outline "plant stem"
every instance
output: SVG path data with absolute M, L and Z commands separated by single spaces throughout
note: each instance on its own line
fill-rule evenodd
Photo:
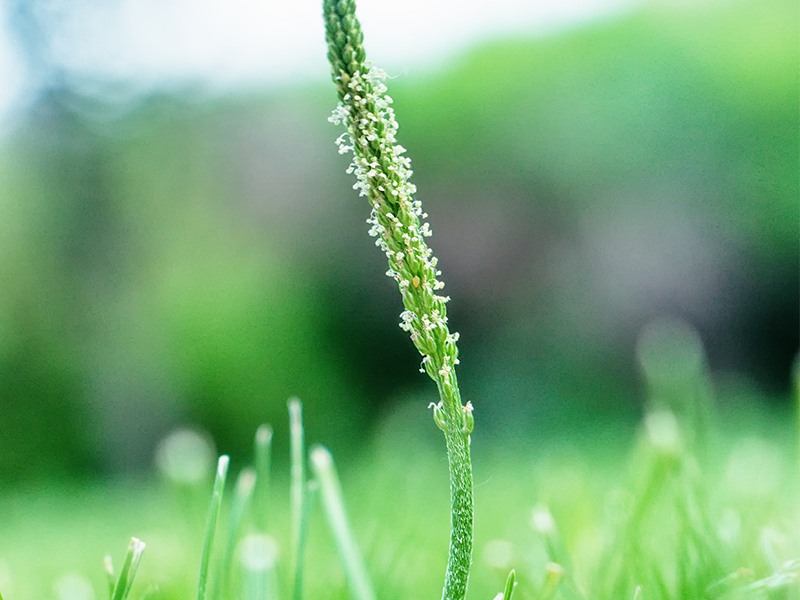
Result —
M 293 600 L 300 600 L 302 568 L 302 560 L 301 543 L 303 531 L 305 476 L 305 455 L 304 434 L 302 422 L 302 404 L 298 398 L 291 398 L 288 402 L 288 407 L 290 418 L 291 476 L 290 491 L 290 516 L 291 538 L 290 554 L 291 558 L 291 573 L 293 584 Z
M 461 433 L 445 430 L 445 435 L 448 453 L 451 491 L 451 529 L 449 554 L 442 599 L 447 600 L 460 600 L 465 598 L 471 564 L 472 550 L 473 510 L 472 483 L 472 474 L 468 442 Z
M 337 140 L 340 153 L 353 151 L 354 157 L 348 172 L 356 174 L 357 182 L 354 187 L 367 197 L 372 208 L 370 233 L 387 256 L 389 264 L 387 275 L 397 282 L 405 309 L 401 315 L 401 328 L 410 333 L 412 341 L 422 356 L 422 368 L 437 384 L 440 400 L 434 407 L 434 421 L 444 431 L 449 462 L 451 495 L 451 533 L 449 557 L 442 600 L 461 600 L 465 597 L 472 554 L 473 504 L 469 436 L 473 428 L 472 405 L 462 405 L 455 370 L 458 363 L 457 334 L 451 334 L 447 326 L 446 305 L 449 298 L 436 294 L 444 285 L 438 278 L 437 260 L 424 240 L 431 234 L 428 224 L 419 222 L 427 217 L 419 201 L 414 199 L 416 189 L 410 182 L 410 161 L 402 156 L 406 149 L 395 142 L 398 127 L 384 81 L 387 75 L 367 63 L 360 24 L 356 17 L 354 0 L 323 0 L 328 56 L 340 102 L 330 121 L 344 124 L 348 130 Z

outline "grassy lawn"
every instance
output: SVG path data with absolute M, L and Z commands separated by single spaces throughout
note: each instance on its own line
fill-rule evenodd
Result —
M 670 441 L 670 422 L 651 421 L 636 430 L 625 425 L 579 427 L 520 445 L 474 435 L 476 524 L 474 563 L 469 595 L 487 598 L 501 591 L 509 568 L 516 569 L 519 598 L 611 598 L 634 577 L 665 586 L 641 597 L 724 597 L 749 585 L 739 598 L 797 598 L 797 563 L 786 564 L 798 556 L 798 522 L 796 436 L 792 417 L 752 403 L 721 414 L 707 461 L 697 462 Z M 5 598 L 102 598 L 108 588 L 102 558 L 110 553 L 118 571 L 129 539 L 133 534 L 148 544 L 130 597 L 187 598 L 195 596 L 211 481 L 183 488 L 154 475 L 137 480 L 94 482 L 49 482 L 4 492 L 0 501 L 0 585 Z M 414 598 L 437 595 L 446 561 L 449 521 L 446 459 L 425 407 L 410 405 L 393 412 L 376 432 L 367 451 L 341 468 L 342 483 L 351 523 L 379 599 Z M 304 597 L 347 598 L 346 576 L 318 501 L 310 512 L 304 587 Z M 275 466 L 267 528 L 278 544 L 278 594 L 288 598 L 288 478 L 284 464 Z M 683 568 L 685 585 L 709 580 L 702 594 L 677 587 Z M 217 540 L 225 540 L 228 509 L 224 510 Z M 243 457 L 232 457 L 232 475 L 244 466 Z M 256 526 L 249 517 L 239 540 Z M 559 585 L 548 592 L 548 573 Z M 236 560 L 232 572 L 235 581 L 240 568 Z

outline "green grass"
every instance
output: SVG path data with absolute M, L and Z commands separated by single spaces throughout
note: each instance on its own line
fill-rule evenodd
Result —
M 503 591 L 509 569 L 516 570 L 515 599 L 633 597 L 635 589 L 619 572 L 642 575 L 640 598 L 675 597 L 797 598 L 798 519 L 796 433 L 792 414 L 773 414 L 753 398 L 734 414 L 721 414 L 716 425 L 717 439 L 705 464 L 696 472 L 687 453 L 674 454 L 668 443 L 670 422 L 651 424 L 651 432 L 631 430 L 611 448 L 601 431 L 559 431 L 525 451 L 504 452 L 498 440 L 482 440 L 479 429 L 475 438 L 475 559 L 468 597 L 488 599 Z M 122 565 L 125 544 L 132 534 L 147 543 L 129 598 L 188 599 L 196 594 L 211 483 L 207 480 L 188 491 L 154 479 L 116 483 L 52 486 L 8 491 L 0 501 L 0 513 L 9 517 L 0 521 L 0 590 L 8 600 L 53 597 L 54 589 L 69 576 L 83 577 L 102 599 L 108 586 L 102 559 L 109 552 Z M 423 598 L 437 593 L 446 559 L 449 528 L 447 470 L 444 453 L 421 399 L 414 399 L 390 415 L 374 436 L 370 450 L 341 472 L 348 519 L 379 599 Z M 319 501 L 310 510 L 305 558 L 304 598 L 350 598 L 345 570 Z M 278 544 L 278 562 L 274 587 L 282 599 L 291 597 L 288 465 L 276 465 L 272 476 L 268 535 Z M 687 590 L 666 594 L 648 588 L 665 578 L 665 587 L 679 579 L 681 563 L 696 566 L 693 581 L 709 582 L 699 595 Z M 240 559 L 242 542 L 260 527 L 249 510 L 237 540 L 233 585 L 246 584 Z M 686 507 L 703 499 L 711 527 L 686 518 Z M 224 540 L 236 493 L 227 493 L 230 502 L 223 506 L 217 539 Z M 233 456 L 231 470 L 242 471 L 247 461 Z M 224 561 L 221 552 L 212 556 L 212 566 Z M 699 559 L 714 556 L 717 562 L 709 565 Z M 627 595 L 613 589 L 628 586 Z

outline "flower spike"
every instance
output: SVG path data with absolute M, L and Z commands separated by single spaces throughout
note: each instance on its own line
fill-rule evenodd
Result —
M 449 332 L 446 305 L 450 298 L 437 294 L 444 287 L 437 261 L 425 240 L 431 232 L 420 202 L 415 199 L 416 188 L 410 181 L 411 165 L 396 137 L 398 126 L 385 83 L 386 73 L 367 62 L 360 25 L 356 17 L 354 0 L 323 0 L 328 54 L 340 101 L 329 121 L 346 126 L 346 132 L 336 140 L 341 154 L 353 152 L 353 159 L 348 171 L 356 176 L 355 188 L 368 199 L 372 210 L 368 220 L 369 232 L 388 259 L 387 275 L 396 281 L 404 304 L 400 325 L 422 355 L 422 368 L 437 384 L 440 402 L 433 405 L 434 422 L 444 432 L 449 460 L 451 496 L 451 530 L 449 555 L 442 600 L 461 600 L 465 597 L 472 556 L 473 517 L 472 478 L 469 444 L 474 422 L 471 404 L 462 405 L 456 375 L 458 334 Z

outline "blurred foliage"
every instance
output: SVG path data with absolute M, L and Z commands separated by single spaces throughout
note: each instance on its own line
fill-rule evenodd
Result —
M 710 364 L 781 400 L 789 393 L 789 366 L 798 349 L 798 8 L 794 2 L 771 1 L 646 8 L 630 16 L 550 38 L 505 40 L 476 49 L 445 71 L 389 81 L 401 127 L 399 137 L 414 162 L 415 180 L 434 229 L 432 243 L 444 272 L 453 327 L 462 333 L 463 392 L 476 406 L 484 435 L 524 446 L 539 435 L 604 423 L 609 433 L 634 418 L 639 385 L 633 361 L 634 339 L 644 323 L 665 312 L 691 320 L 707 343 Z M 345 160 L 333 151 L 337 131 L 325 121 L 335 101 L 327 84 L 268 95 L 205 101 L 190 94 L 143 99 L 137 106 L 110 106 L 57 86 L 44 96 L 0 151 L 0 478 L 138 468 L 150 463 L 155 441 L 180 422 L 208 429 L 222 451 L 245 455 L 255 426 L 266 420 L 276 424 L 279 450 L 286 398 L 298 394 L 307 407 L 309 437 L 329 445 L 339 458 L 363 447 L 363 428 L 427 383 L 416 374 L 419 358 L 397 324 L 401 307 L 382 260 L 366 233 L 367 203 L 351 191 Z
M 324 430 L 337 437 L 347 437 L 359 420 L 354 410 L 359 406 L 340 360 L 321 334 L 323 303 L 309 274 L 240 211 L 230 209 L 223 158 L 214 129 L 217 120 L 192 112 L 186 117 L 174 105 L 147 115 L 145 123 L 126 123 L 128 132 L 112 126 L 99 134 L 83 122 L 61 123 L 67 131 L 53 131 L 36 118 L 30 128 L 37 130 L 19 140 L 4 163 L 8 174 L 4 220 L 20 232 L 7 242 L 3 322 L 10 334 L 4 337 L 5 429 L 20 437 L 3 439 L 10 451 L 3 462 L 4 474 L 17 476 L 35 466 L 58 469 L 60 455 L 67 461 L 76 451 L 48 450 L 39 442 L 52 431 L 60 433 L 51 444 L 71 442 L 90 461 L 98 461 L 113 469 L 149 462 L 154 441 L 179 419 L 188 418 L 209 429 L 225 449 L 259 421 L 280 420 L 287 396 L 300 393 L 316 409 Z M 332 399 L 353 396 L 348 415 Z M 53 109 L 63 120 L 62 97 L 52 99 Z

